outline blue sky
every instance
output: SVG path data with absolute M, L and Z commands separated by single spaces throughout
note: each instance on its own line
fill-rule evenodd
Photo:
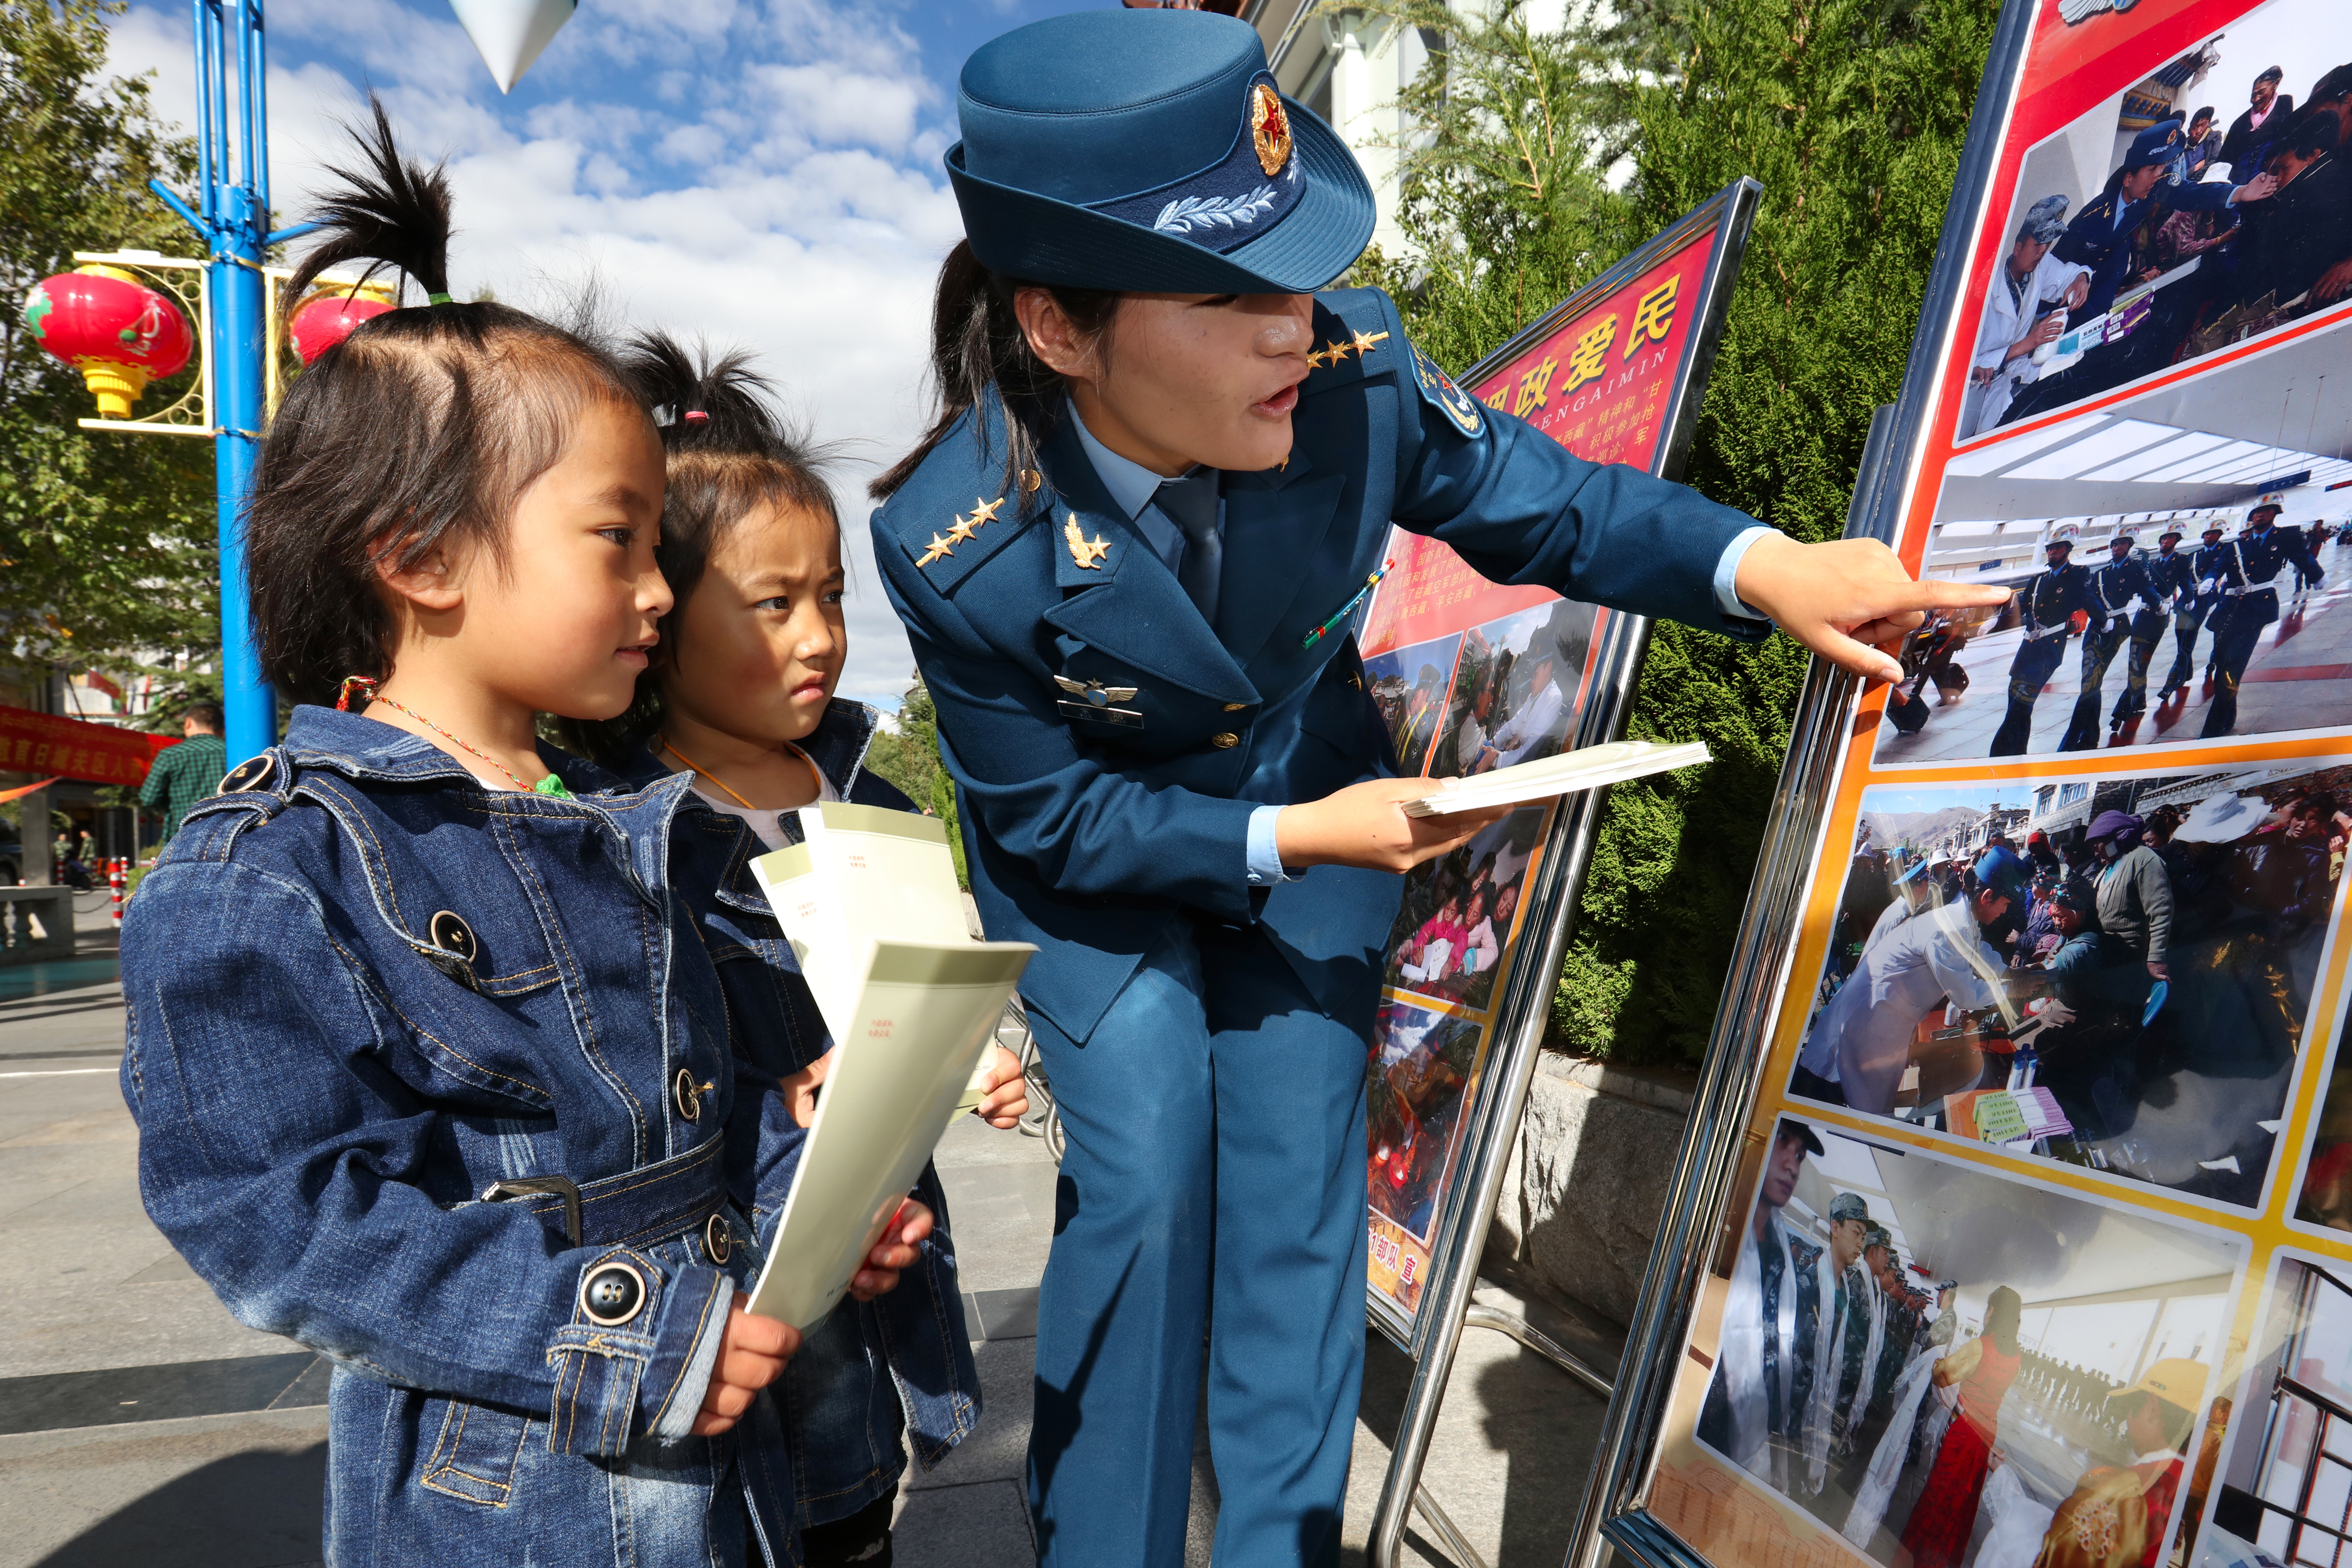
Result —
M 410 152 L 449 161 L 457 199 L 453 285 L 461 295 L 487 287 L 522 307 L 560 300 L 593 277 L 619 320 L 753 347 L 822 438 L 860 443 L 836 484 L 851 550 L 851 653 L 842 693 L 896 706 L 912 661 L 872 564 L 861 489 L 866 473 L 904 451 L 919 427 L 931 278 L 961 226 L 939 164 L 954 136 L 954 79 L 975 46 L 1029 19 L 1099 5 L 1100 0 L 875 0 L 828 5 L 804 0 L 587 0 L 509 96 L 502 98 L 444 0 L 268 0 L 273 197 L 281 216 L 296 218 L 370 86 L 382 94 Z M 124 74 L 152 71 L 158 113 L 186 125 L 194 98 L 188 5 L 139 0 L 114 25 L 111 66 Z

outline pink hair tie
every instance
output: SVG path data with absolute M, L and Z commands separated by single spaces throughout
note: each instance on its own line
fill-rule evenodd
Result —
M 703 422 L 708 420 L 709 416 L 706 410 L 688 410 L 683 416 L 684 420 L 688 422 Z

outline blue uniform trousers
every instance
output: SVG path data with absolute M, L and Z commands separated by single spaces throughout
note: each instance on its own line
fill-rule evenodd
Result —
M 2130 626 L 2122 617 L 2116 617 L 2104 627 L 2094 622 L 2081 639 L 2080 690 L 2068 729 L 2060 742 L 2060 751 L 2095 749 L 2100 740 L 2100 713 L 2104 678 L 2112 660 L 2127 640 Z
M 2174 690 L 2187 688 L 2195 678 L 2194 647 L 2213 605 L 2201 599 L 2189 600 L 2174 620 L 2175 659 L 2164 680 L 2162 693 L 2167 700 Z
M 1365 1059 L 1376 990 L 1368 975 L 1360 1017 L 1329 1016 L 1262 931 L 1180 918 L 1148 955 L 1082 1045 L 1035 1013 L 1031 1016 L 1068 1138 L 1057 1191 L 1055 1237 L 1041 1291 L 1029 1485 L 1042 1563 L 1055 1568 L 1164 1568 L 1182 1563 L 1204 1335 L 1208 1331 L 1208 1426 L 1221 1500 L 1214 1554 L 1220 1568 L 1335 1563 L 1364 1354 Z
M 2062 663 L 2068 639 L 2062 633 L 2022 642 L 2015 654 L 2010 674 L 2008 710 L 1993 740 L 1990 754 L 1996 756 L 2022 754 L 2028 749 L 2032 710 L 2044 685 Z

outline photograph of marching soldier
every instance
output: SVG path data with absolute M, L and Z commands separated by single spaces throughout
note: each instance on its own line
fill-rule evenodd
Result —
M 1998 610 L 1934 617 L 1903 644 L 1904 681 L 1891 689 L 1874 750 L 1879 766 L 2294 734 L 2352 725 L 2352 573 L 2340 531 L 2352 502 L 2352 321 L 2282 340 L 2213 369 L 2057 424 L 1965 449 L 1948 465 L 1922 547 L 1922 576 L 2011 586 L 2016 598 Z
M 2352 804 L 2352 761 L 2300 759 L 2158 775 L 1868 790 L 1820 985 L 1788 1088 L 1791 1095 L 2242 1207 L 2260 1203 L 2295 1070 L 2312 1039 L 2308 1018 L 2331 931 Z
M 1852 1555 L 1895 1568 L 2156 1568 L 2171 1539 L 2213 1372 L 2222 1358 L 2243 1241 L 1782 1116 L 1754 1174 L 1753 1207 L 1715 1265 L 1724 1290 L 1718 1342 L 1696 1427 L 1696 1440 L 1785 1500 Z
M 2186 1487 L 2189 1508 L 2206 1521 L 2193 1562 L 2200 1568 L 2250 1568 L 2337 1561 L 2342 1552 L 2347 1489 L 2352 1489 L 2352 1277 L 2341 1261 L 2281 1249 L 2257 1323 L 2241 1401 L 2245 1414 L 2221 1442 L 2210 1422 Z
M 2305 0 L 2273 0 L 2253 8 L 2025 153 L 2001 235 L 2005 249 L 1988 266 L 1969 381 L 1954 429 L 1956 442 L 1987 436 L 2328 310 L 2352 293 L 2352 17 L 2342 6 Z M 2219 132 L 2215 102 L 2242 93 L 2248 107 Z

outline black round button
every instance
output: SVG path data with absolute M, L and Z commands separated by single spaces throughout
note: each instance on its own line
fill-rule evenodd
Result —
M 700 1091 L 688 1069 L 682 1068 L 677 1072 L 674 1081 L 674 1098 L 680 1115 L 688 1121 L 698 1121 L 700 1113 Z
M 635 1317 L 643 1303 L 646 1292 L 643 1280 L 635 1269 L 625 1264 L 610 1263 L 598 1268 L 584 1280 L 581 1296 L 582 1307 L 591 1321 L 601 1326 L 618 1326 Z
M 724 1213 L 713 1212 L 706 1225 L 704 1237 L 707 1254 L 714 1264 L 724 1265 L 729 1259 L 732 1248 L 731 1229 Z
M 238 793 L 260 787 L 267 784 L 274 773 L 276 765 L 272 756 L 263 752 L 241 763 L 223 777 L 215 793 L 222 795 Z
M 478 943 L 467 922 L 453 911 L 440 910 L 433 916 L 428 925 L 428 934 L 432 943 L 442 951 L 470 963 L 478 956 Z

